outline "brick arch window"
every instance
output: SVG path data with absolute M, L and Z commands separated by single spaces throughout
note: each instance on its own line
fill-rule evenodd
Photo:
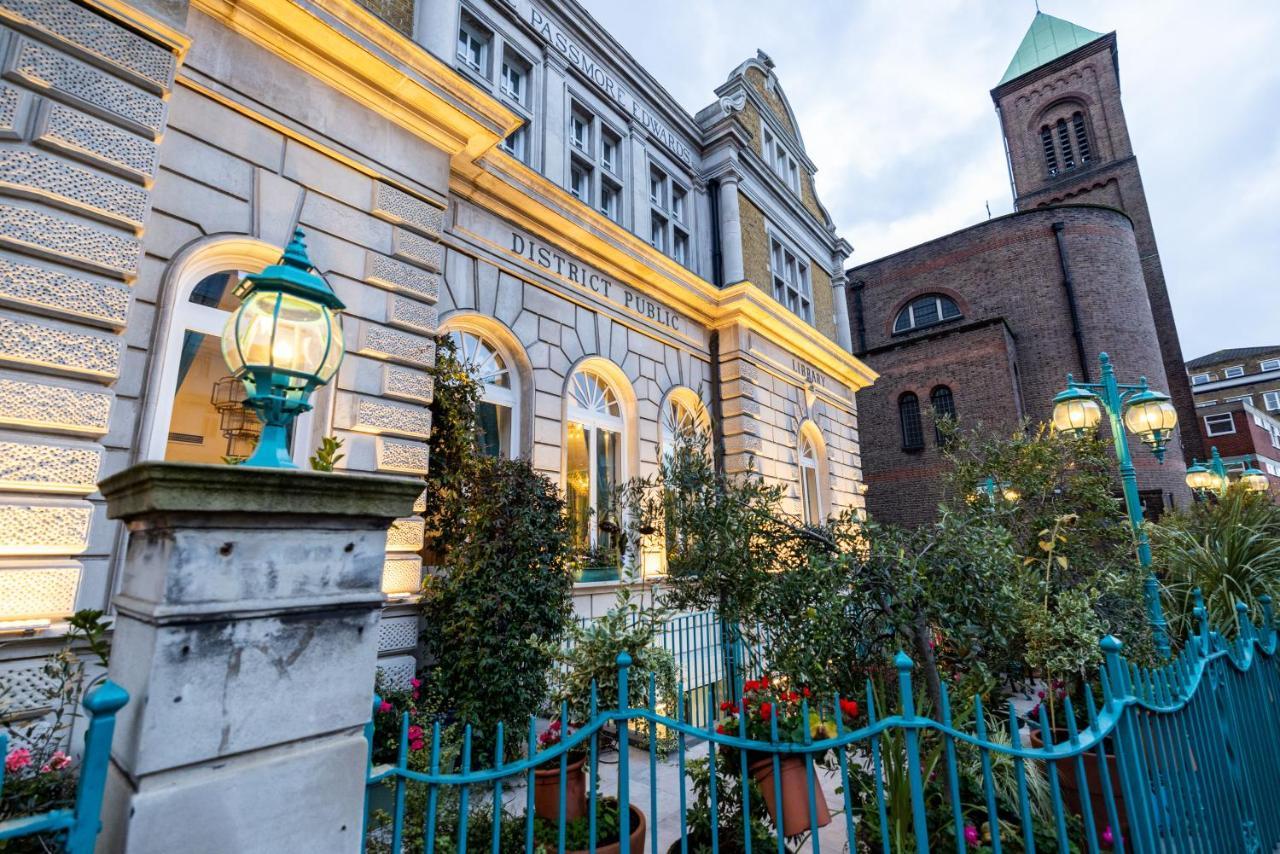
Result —
M 956 420 L 956 411 L 953 394 L 951 388 L 945 385 L 938 385 L 931 391 L 930 401 L 934 417 L 935 433 L 935 440 L 939 446 L 944 444 L 945 438 L 939 427 L 939 423 L 944 419 Z
M 914 451 L 922 449 L 924 445 L 923 433 L 919 400 L 916 394 L 912 392 L 905 392 L 898 397 L 898 405 L 902 443 L 902 450 L 907 451 Z
M 1039 131 L 1040 142 L 1047 172 L 1052 177 L 1093 162 L 1093 148 L 1084 112 L 1073 105 L 1064 105 L 1046 114 Z
M 926 294 L 914 299 L 901 309 L 895 320 L 893 329 L 894 333 L 902 333 L 923 328 L 961 317 L 962 313 L 954 300 L 944 294 Z

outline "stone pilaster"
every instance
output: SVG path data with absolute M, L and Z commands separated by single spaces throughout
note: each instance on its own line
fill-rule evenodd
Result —
M 402 478 L 168 463 L 143 463 L 109 478 L 100 485 L 110 516 L 127 522 L 129 535 L 109 676 L 128 690 L 132 699 L 119 716 L 98 850 L 118 853 L 358 850 L 367 749 L 362 730 L 371 705 L 388 526 L 408 514 L 422 484 Z

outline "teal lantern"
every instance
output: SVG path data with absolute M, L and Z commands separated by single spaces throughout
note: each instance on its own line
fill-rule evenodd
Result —
M 1067 389 L 1057 394 L 1053 400 L 1054 407 L 1052 415 L 1052 423 L 1055 430 L 1061 432 L 1070 432 L 1080 436 L 1095 428 L 1101 418 L 1102 410 L 1098 396 L 1090 390 L 1070 385 Z
M 1146 389 L 1128 398 L 1124 405 L 1123 416 L 1126 428 L 1140 438 L 1152 451 L 1155 456 L 1162 462 L 1167 445 L 1177 424 L 1177 413 L 1168 395 L 1150 389 Z
M 244 384 L 247 394 L 244 405 L 256 413 L 264 425 L 258 446 L 244 465 L 274 468 L 296 468 L 288 452 L 288 427 L 296 416 L 311 409 L 310 394 L 330 380 L 336 372 L 344 355 L 342 328 L 334 313 L 346 308 L 311 263 L 306 250 L 303 230 L 297 229 L 279 262 L 258 273 L 246 276 L 236 292 L 242 303 L 228 321 L 222 336 L 222 353 L 232 374 Z

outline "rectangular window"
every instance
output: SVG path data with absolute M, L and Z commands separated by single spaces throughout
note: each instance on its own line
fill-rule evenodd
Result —
M 505 151 L 523 162 L 528 162 L 529 137 L 528 124 L 526 123 L 514 131 L 504 139 L 500 146 Z
M 457 56 L 462 63 L 484 77 L 488 78 L 488 55 L 492 36 L 469 15 L 464 12 L 459 28 Z
M 570 192 L 574 197 L 587 204 L 591 204 L 591 177 L 590 170 L 575 161 L 571 166 L 570 183 Z
M 571 141 L 574 147 L 585 153 L 591 152 L 591 133 L 592 117 L 575 104 L 571 114 Z
M 1221 413 L 1205 416 L 1204 419 L 1207 435 L 1211 437 L 1232 434 L 1236 432 L 1233 415 L 1230 413 Z
M 665 173 L 655 166 L 651 166 L 650 175 L 650 202 L 656 206 L 665 210 L 667 206 L 668 178 Z
M 527 106 L 527 99 L 529 90 L 530 70 L 529 64 L 519 57 L 507 50 L 503 58 L 500 89 L 501 93 L 521 106 Z
M 689 240 L 687 235 L 676 228 L 673 233 L 672 257 L 679 263 L 685 266 L 689 266 Z
M 1198 385 L 1210 382 L 1210 375 L 1207 373 L 1192 374 L 1191 381 L 1192 385 Z
M 666 253 L 667 249 L 666 235 L 667 231 L 667 224 L 665 218 L 654 212 L 651 216 L 651 236 L 650 241 L 653 246 L 661 252 Z
M 615 174 L 619 173 L 619 163 L 620 141 L 616 135 L 606 129 L 601 131 L 601 147 L 600 162 L 604 168 Z
M 1269 412 L 1280 411 L 1280 391 L 1269 391 L 1263 393 L 1264 408 Z
M 1224 378 L 1235 378 L 1243 376 L 1245 372 L 1242 365 L 1236 365 L 1224 369 Z
M 684 223 L 685 215 L 686 193 L 681 187 L 673 186 L 671 192 L 671 212 L 673 220 Z
M 600 197 L 601 201 L 600 208 L 602 213 L 615 222 L 620 222 L 621 192 L 619 188 L 607 181 L 602 181 Z
M 1267 371 L 1280 370 L 1280 359 L 1268 359 L 1260 362 L 1259 367 L 1260 371 Z
M 762 128 L 762 150 L 767 166 L 792 190 L 798 193 L 800 189 L 799 167 L 795 158 L 791 156 L 787 149 L 767 126 Z
M 808 266 L 797 254 L 775 238 L 771 244 L 771 254 L 773 289 L 775 298 L 790 310 L 808 322 L 812 322 L 811 295 Z

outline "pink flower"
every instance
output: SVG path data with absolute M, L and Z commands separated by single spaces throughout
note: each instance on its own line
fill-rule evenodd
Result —
M 414 689 L 420 688 L 422 683 L 420 679 L 416 678 L 411 678 L 411 684 Z
M 979 830 L 973 824 L 966 824 L 964 831 L 965 840 L 968 845 L 976 846 L 980 840 Z
M 393 705 L 389 701 L 383 700 L 380 704 L 378 708 L 378 713 L 388 713 L 394 710 Z
M 43 765 L 40 769 L 42 773 L 47 773 L 64 769 L 71 764 L 72 758 L 60 750 L 54 752 L 49 762 Z
M 1113 846 L 1115 840 L 1113 832 L 1109 824 L 1104 829 L 1101 837 L 1103 844 L 1109 847 Z
M 26 748 L 16 748 L 9 753 L 5 760 L 5 770 L 9 773 L 14 773 L 23 768 L 31 764 L 31 756 L 30 751 Z
M 425 746 L 425 742 L 420 739 L 411 741 L 410 746 L 413 751 L 419 751 L 423 750 Z
M 422 727 L 418 725 L 411 725 L 408 729 L 408 734 L 410 741 L 422 741 L 424 737 Z

